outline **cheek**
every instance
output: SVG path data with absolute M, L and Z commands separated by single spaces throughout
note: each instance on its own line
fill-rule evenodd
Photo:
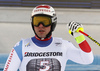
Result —
M 48 30 L 49 33 L 51 29 L 51 26 L 47 27 L 46 30 Z
M 36 27 L 34 27 L 35 32 L 39 31 L 38 30 L 38 28 Z

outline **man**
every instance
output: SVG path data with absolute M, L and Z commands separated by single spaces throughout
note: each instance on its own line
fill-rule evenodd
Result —
M 80 48 L 81 49 L 76 48 L 72 43 L 67 41 L 60 38 L 56 38 L 52 37 L 52 33 L 54 30 L 56 26 L 57 20 L 56 14 L 54 10 L 51 6 L 47 5 L 39 5 L 34 8 L 32 12 L 32 20 L 31 24 L 34 32 L 35 34 L 35 36 L 31 38 L 25 39 L 22 40 L 15 45 L 10 54 L 6 63 L 5 68 L 4 66 L 4 71 L 17 71 L 19 69 L 21 71 L 64 71 L 66 64 L 67 60 L 69 60 L 69 59 L 75 62 L 82 64 L 89 64 L 93 62 L 93 55 L 91 49 L 89 45 L 85 39 L 85 38 L 81 33 L 80 35 L 79 30 L 84 31 L 84 30 L 81 24 L 77 23 L 78 22 L 73 22 L 73 21 L 68 24 L 69 32 L 75 39 L 78 44 Z

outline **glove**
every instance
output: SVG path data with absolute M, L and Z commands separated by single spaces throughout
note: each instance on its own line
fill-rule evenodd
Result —
M 82 24 L 81 24 L 77 22 L 72 21 L 68 24 L 69 34 L 72 34 L 70 35 L 75 36 L 75 33 L 79 33 L 79 30 L 84 31 Z
M 74 21 L 71 21 L 68 25 L 69 33 L 70 35 L 71 33 L 72 37 L 73 35 L 77 43 L 79 43 L 83 41 L 84 39 L 85 41 L 85 36 L 84 38 L 83 34 L 79 33 L 79 29 L 80 30 L 84 32 L 84 30 L 82 24 L 79 23 Z

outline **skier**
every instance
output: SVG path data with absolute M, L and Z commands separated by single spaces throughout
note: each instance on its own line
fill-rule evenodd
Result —
M 85 38 L 80 32 L 79 34 L 79 30 L 84 31 L 82 24 L 81 24 L 77 22 L 71 21 L 68 25 L 69 32 L 75 39 L 80 48 L 76 48 L 72 43 L 66 40 L 61 39 L 63 38 L 52 37 L 52 33 L 55 29 L 57 23 L 57 19 L 55 11 L 50 5 L 39 5 L 35 7 L 32 12 L 32 23 L 31 21 L 32 28 L 35 34 L 35 36 L 27 39 L 24 39 L 20 41 L 13 47 L 5 65 L 4 70 L 5 71 L 17 71 L 19 69 L 21 71 L 64 71 L 65 69 L 66 64 L 67 60 L 71 60 L 77 63 L 82 64 L 88 64 L 92 63 L 94 58 L 93 59 L 93 54 L 91 48 L 88 43 L 85 39 Z

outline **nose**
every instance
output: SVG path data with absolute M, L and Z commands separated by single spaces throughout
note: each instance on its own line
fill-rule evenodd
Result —
M 42 23 L 41 24 L 40 22 L 39 27 L 44 27 Z

